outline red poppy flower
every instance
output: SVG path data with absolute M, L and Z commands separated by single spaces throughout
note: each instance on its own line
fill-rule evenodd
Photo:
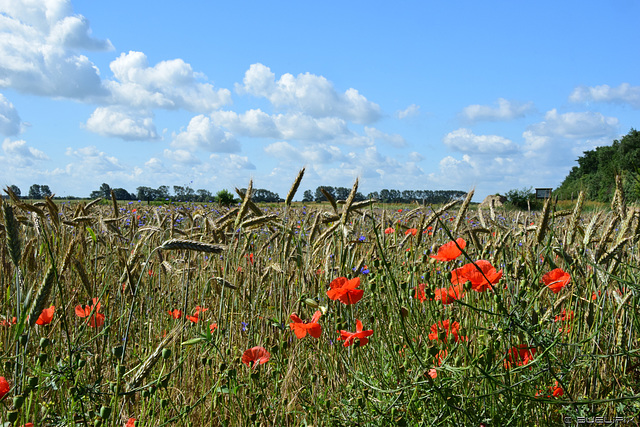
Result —
M 317 323 L 322 314 L 318 309 L 314 314 L 310 322 L 303 322 L 294 312 L 289 318 L 294 322 L 289 324 L 290 328 L 299 339 L 304 338 L 308 332 L 313 338 L 319 338 L 321 334 L 321 325 Z
M 10 391 L 11 388 L 9 383 L 8 382 L 5 377 L 1 376 L 0 377 L 0 400 L 2 400 L 6 394 Z
M 129 418 L 127 422 L 124 427 L 135 427 L 136 419 L 134 418 Z
M 167 312 L 171 318 L 172 317 L 174 319 L 178 319 L 182 317 L 182 311 L 177 309 L 173 309 L 175 310 L 168 310 Z
M 88 305 L 79 305 L 75 307 L 75 312 L 78 317 L 83 318 L 91 316 L 88 321 L 89 325 L 94 328 L 100 327 L 104 324 L 105 318 L 104 314 L 100 313 L 101 304 L 97 297 L 92 299 L 92 304 Z M 93 315 L 90 314 L 93 312 Z
M 466 337 L 459 336 L 459 331 L 460 325 L 457 321 L 451 322 L 448 318 L 447 320 L 441 321 L 435 324 L 431 325 L 431 331 L 429 335 L 429 340 L 438 340 L 439 338 L 440 332 L 444 332 L 444 337 L 443 342 L 447 342 L 448 337 L 449 333 L 453 335 L 453 340 L 457 343 L 460 339 L 465 340 Z
M 441 301 L 443 305 L 451 304 L 456 300 L 460 299 L 464 296 L 463 285 L 455 285 L 448 288 L 442 288 L 436 289 L 434 293 L 435 295 L 434 300 Z
M 0 325 L 5 326 L 9 326 L 13 325 L 17 323 L 17 318 L 15 317 L 11 318 L 13 319 L 6 320 L 4 319 L 0 320 Z
M 266 363 L 270 358 L 270 354 L 265 348 L 258 346 L 252 348 L 245 351 L 242 356 L 242 363 L 250 367 L 254 367 L 257 365 Z
M 411 234 L 412 236 L 416 236 L 417 232 L 417 229 L 413 228 L 410 228 L 405 231 L 405 235 Z
M 452 241 L 445 244 L 440 247 L 436 255 L 430 255 L 430 257 L 439 261 L 447 262 L 456 259 L 462 253 L 458 246 L 463 249 L 466 247 L 466 242 L 463 238 L 459 238 L 454 242 Z M 456 242 L 458 245 L 456 247 Z
M 427 299 L 425 291 L 427 285 L 425 283 L 421 283 L 416 286 L 415 290 L 414 299 L 416 299 L 420 301 L 420 302 L 424 302 Z
M 211 323 L 209 327 L 210 327 L 210 330 L 212 334 L 218 327 L 217 323 Z
M 554 320 L 555 322 L 564 321 L 569 321 L 573 319 L 574 315 L 574 311 L 572 310 L 571 310 L 567 313 L 565 309 L 563 309 L 560 315 L 555 316 Z
M 367 337 L 373 334 L 373 330 L 369 330 L 363 331 L 363 326 L 361 320 L 356 320 L 356 332 L 352 332 L 341 330 L 338 332 L 342 335 L 337 339 L 345 341 L 344 345 L 345 347 L 349 346 L 354 343 L 358 338 L 360 347 L 366 345 L 369 341 Z
M 559 397 L 563 395 L 564 394 L 564 390 L 559 386 L 558 381 L 555 381 L 555 385 L 551 387 L 551 389 L 553 397 Z
M 521 344 L 518 346 L 514 346 L 508 351 L 506 356 L 504 362 L 505 369 L 509 369 L 514 365 L 518 366 L 522 366 L 527 364 L 532 361 L 536 352 L 536 347 L 530 347 L 525 344 Z
M 364 291 L 360 289 L 357 289 L 360 284 L 360 278 L 358 277 L 349 280 L 345 277 L 338 277 L 330 283 L 330 290 L 326 292 L 328 297 L 333 300 L 339 299 L 343 304 L 348 305 L 357 303 L 362 298 Z
M 441 366 L 443 362 L 443 361 L 448 355 L 448 350 L 446 349 L 442 349 L 444 350 L 439 350 L 438 354 L 436 355 L 434 359 L 434 363 L 438 366 Z
M 437 372 L 435 368 L 433 368 L 429 370 L 428 375 L 433 379 L 437 378 Z
M 395 229 L 391 227 L 389 227 L 384 230 L 385 235 L 386 234 L 393 234 L 395 231 Z
M 465 265 L 452 271 L 451 284 L 463 284 L 470 281 L 474 290 L 478 292 L 482 292 L 488 289 L 492 289 L 492 285 L 494 285 L 499 281 L 503 274 L 502 270 L 498 271 L 486 260 L 478 260 L 475 264 L 471 263 Z
M 570 274 L 565 272 L 559 268 L 557 268 L 549 272 L 544 275 L 541 280 L 553 293 L 557 293 L 565 286 L 570 282 L 571 278 Z
M 40 315 L 36 322 L 36 324 L 41 325 L 46 325 L 50 323 L 51 323 L 55 309 L 55 305 L 54 307 L 53 305 L 43 310 Z

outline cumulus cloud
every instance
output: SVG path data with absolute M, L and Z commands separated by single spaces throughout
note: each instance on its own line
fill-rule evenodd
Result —
M 140 116 L 123 111 L 116 107 L 98 107 L 87 121 L 86 125 L 86 129 L 92 132 L 111 137 L 117 137 L 126 140 L 154 140 L 159 138 L 152 118 Z
M 530 131 L 536 135 L 561 137 L 574 139 L 585 138 L 594 138 L 610 136 L 612 137 L 616 136 L 619 124 L 618 118 L 612 117 L 608 117 L 596 112 L 571 112 L 559 114 L 555 108 L 546 113 L 544 121 L 530 126 Z
M 308 73 L 300 74 L 296 77 L 288 73 L 284 74 L 276 81 L 274 73 L 265 65 L 258 63 L 251 65 L 243 80 L 243 85 L 235 85 L 238 93 L 247 93 L 257 96 L 266 98 L 277 108 L 291 108 L 315 117 L 338 117 L 361 124 L 369 124 L 379 119 L 381 115 L 379 105 L 369 101 L 355 89 L 351 88 L 342 93 L 337 92 L 332 83 L 323 77 Z
M 523 117 L 534 108 L 533 102 L 520 103 L 507 100 L 503 98 L 499 98 L 497 101 L 497 106 L 477 105 L 470 105 L 464 108 L 462 112 L 463 118 L 470 121 L 507 121 L 522 117 Z
M 472 153 L 488 153 L 493 154 L 509 152 L 516 149 L 515 144 L 509 139 L 496 135 L 475 135 L 470 129 L 462 128 L 449 133 L 445 136 L 443 141 L 446 146 L 457 151 Z
M 43 151 L 28 146 L 26 141 L 22 140 L 11 140 L 7 138 L 2 142 L 2 149 L 4 153 L 2 157 L 3 162 L 7 165 L 18 166 L 22 167 L 31 166 L 37 161 L 49 160 L 49 157 Z
M 216 111 L 211 114 L 211 118 L 216 125 L 226 128 L 236 134 L 245 136 L 304 141 L 316 141 L 339 140 L 347 144 L 359 144 L 363 143 L 356 134 L 351 131 L 344 120 L 336 117 L 325 117 L 317 118 L 298 112 L 292 112 L 270 115 L 258 109 L 253 109 L 240 114 L 232 111 Z
M 0 134 L 7 136 L 17 135 L 21 129 L 21 120 L 13 104 L 0 93 Z
M 396 116 L 400 119 L 405 119 L 411 117 L 413 117 L 419 114 L 419 106 L 415 104 L 412 104 L 405 109 L 406 110 L 401 110 L 396 112 Z
M 235 154 L 230 154 L 223 158 L 220 155 L 213 154 L 209 157 L 214 160 L 215 160 L 215 164 L 223 164 L 225 169 L 236 170 L 255 170 L 256 166 L 251 162 L 247 156 L 242 156 Z
M 375 128 L 365 126 L 365 133 L 368 138 L 370 138 L 370 144 L 368 145 L 373 145 L 376 140 L 381 140 L 395 147 L 402 147 L 406 146 L 406 141 L 401 135 L 397 134 L 388 134 L 381 131 Z
M 125 166 L 114 156 L 110 156 L 104 152 L 100 151 L 94 146 L 88 146 L 75 149 L 69 147 L 66 151 L 66 155 L 75 159 L 75 163 L 67 164 L 66 171 L 69 175 L 76 176 L 94 176 L 97 174 L 102 174 L 122 171 L 126 170 Z
M 627 104 L 634 108 L 640 108 L 640 86 L 633 86 L 628 83 L 623 83 L 615 88 L 608 85 L 603 85 L 590 87 L 586 86 L 580 86 L 574 89 L 569 98 L 573 102 L 586 102 L 590 101 L 599 102 L 618 103 Z
M 0 39 L 0 87 L 10 87 L 21 92 L 44 96 L 63 97 L 84 100 L 106 95 L 96 66 L 85 56 L 78 53 L 78 49 L 91 50 L 110 50 L 114 48 L 109 41 L 93 38 L 87 21 L 82 15 L 74 15 L 69 1 L 55 0 L 44 2 L 34 2 L 26 0 L 3 1 L 0 17 L 0 31 L 4 35 Z
M 164 149 L 164 157 L 173 161 L 174 162 L 184 165 L 195 165 L 201 163 L 201 162 L 194 154 L 189 151 L 181 149 L 174 150 Z
M 151 67 L 145 54 L 141 52 L 131 52 L 122 54 L 109 65 L 116 79 L 105 82 L 105 86 L 112 92 L 113 102 L 134 107 L 172 109 L 182 108 L 189 111 L 211 111 L 231 102 L 231 96 L 229 89 L 222 89 L 216 90 L 212 84 L 199 81 L 201 75 L 193 71 L 192 67 L 181 59 L 162 61 Z
M 185 131 L 181 132 L 174 137 L 171 145 L 178 148 L 187 149 L 191 151 L 201 150 L 209 152 L 222 152 L 231 153 L 240 151 L 240 144 L 230 132 L 225 131 L 211 121 L 209 117 L 203 115 L 199 115 L 192 118 Z
M 300 149 L 289 143 L 284 141 L 280 141 L 269 145 L 264 148 L 265 153 L 284 162 L 291 162 L 295 164 L 327 164 L 338 161 L 342 161 L 346 159 L 341 150 L 336 146 L 325 144 L 318 144 Z

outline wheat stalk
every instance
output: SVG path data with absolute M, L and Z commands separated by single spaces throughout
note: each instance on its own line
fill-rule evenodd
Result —
M 475 190 L 472 189 L 466 196 L 461 206 L 453 226 L 452 233 L 453 235 L 457 234 L 462 221 L 466 214 L 469 205 L 474 194 Z
M 294 180 L 293 184 L 288 193 L 285 200 L 285 206 L 289 207 L 291 204 L 293 198 L 299 187 L 301 181 L 303 177 L 306 168 L 302 168 L 299 172 L 295 180 Z
M 37 295 L 29 315 L 29 326 L 33 327 L 44 309 L 46 305 L 52 290 L 55 278 L 55 271 L 52 264 L 48 269 Z
M 245 215 L 249 206 L 248 205 L 251 197 L 253 181 L 250 179 L 247 190 L 245 192 L 243 201 L 234 223 L 234 229 L 237 229 L 242 219 Z M 236 189 L 237 193 L 241 194 L 240 190 Z M 260 215 L 262 214 L 260 211 Z
M 575 235 L 575 230 L 582 210 L 585 197 L 584 191 L 580 191 L 575 208 L 574 208 L 569 224 L 567 232 L 565 236 L 565 247 L 569 246 L 573 243 L 573 239 Z
M 179 250 L 183 249 L 209 253 L 219 253 L 223 252 L 226 248 L 225 246 L 206 243 L 195 241 L 179 239 L 171 239 L 162 243 L 159 249 L 166 250 Z
M 541 216 L 542 216 L 541 220 L 536 231 L 536 243 L 539 244 L 543 241 L 549 221 L 550 216 L 551 198 L 547 198 L 545 202 Z
M 170 345 L 180 335 L 186 324 L 183 323 L 172 330 L 160 343 L 152 354 L 145 360 L 136 373 L 128 383 L 126 387 L 127 391 L 131 391 L 138 387 L 151 371 L 154 366 L 159 359 L 163 349 Z
M 18 223 L 14 215 L 13 207 L 7 203 L 3 203 L 2 206 L 6 235 L 6 243 L 9 251 L 10 257 L 16 269 L 19 269 L 19 263 L 21 256 L 21 245 L 19 237 Z
M 271 215 L 266 215 L 255 218 L 252 218 L 244 221 L 240 224 L 240 228 L 248 228 L 258 226 L 258 225 L 273 221 L 273 220 L 278 218 L 278 214 L 269 214 Z

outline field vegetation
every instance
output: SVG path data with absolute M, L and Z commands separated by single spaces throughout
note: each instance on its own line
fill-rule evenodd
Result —
M 241 203 L 227 207 L 214 204 L 162 204 L 79 202 L 56 204 L 49 199 L 31 204 L 17 198 L 3 201 L 0 291 L 0 419 L 5 425 L 208 426 L 278 425 L 415 425 L 520 426 L 575 425 L 599 418 L 632 426 L 640 418 L 639 273 L 640 208 L 626 206 L 621 182 L 609 206 L 585 210 L 583 192 L 573 204 L 547 200 L 539 212 L 471 207 L 472 192 L 464 199 L 438 205 L 406 205 L 390 209 L 371 200 L 355 201 L 357 180 L 346 200 L 304 204 L 291 204 L 304 172 L 300 172 L 283 204 L 257 205 L 250 198 L 252 183 L 238 193 Z

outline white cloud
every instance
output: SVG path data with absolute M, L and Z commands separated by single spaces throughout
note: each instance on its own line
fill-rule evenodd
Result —
M 347 144 L 362 144 L 358 136 L 348 129 L 347 124 L 344 120 L 334 117 L 326 117 L 316 118 L 298 112 L 270 115 L 258 109 L 253 109 L 241 114 L 231 111 L 216 111 L 211 114 L 213 122 L 217 125 L 226 128 L 239 135 L 254 137 L 266 137 L 276 139 L 283 139 L 305 141 L 316 141 L 339 140 Z
M 88 130 L 105 136 L 121 138 L 125 140 L 154 140 L 159 138 L 155 126 L 151 117 L 145 117 L 123 111 L 116 107 L 98 107 L 87 121 L 86 126 Z
M 0 134 L 7 136 L 17 135 L 21 129 L 21 120 L 16 109 L 10 101 L 4 97 L 4 95 L 0 93 Z
M 524 104 L 507 100 L 503 98 L 499 98 L 497 101 L 497 107 L 482 105 L 470 105 L 464 108 L 462 112 L 463 118 L 470 121 L 507 121 L 522 117 L 523 117 L 534 108 L 532 101 Z
M 94 146 L 88 146 L 75 149 L 69 147 L 66 151 L 66 155 L 74 158 L 77 162 L 67 165 L 65 172 L 71 176 L 80 176 L 93 177 L 97 174 L 109 174 L 115 172 L 119 172 L 127 169 L 116 157 L 107 155 L 105 152 L 100 151 Z
M 368 138 L 370 138 L 370 145 L 374 144 L 375 140 L 381 140 L 386 142 L 395 147 L 402 147 L 406 146 L 406 141 L 401 135 L 397 134 L 388 134 L 381 131 L 375 128 L 365 126 L 365 133 Z
M 247 93 L 257 96 L 266 98 L 277 108 L 287 107 L 315 117 L 338 117 L 361 124 L 373 123 L 381 117 L 379 105 L 369 101 L 355 89 L 351 88 L 343 93 L 337 92 L 332 83 L 323 77 L 308 73 L 300 74 L 296 77 L 288 73 L 284 74 L 276 82 L 275 75 L 269 68 L 259 63 L 251 65 L 243 80 L 243 85 L 237 85 L 236 90 L 240 93 Z
M 530 126 L 530 130 L 536 135 L 561 137 L 574 139 L 595 138 L 608 136 L 615 137 L 617 133 L 619 122 L 617 118 L 604 116 L 600 113 L 594 112 L 571 112 L 562 114 L 558 114 L 556 108 L 546 112 L 544 121 Z
M 628 83 L 623 83 L 617 87 L 611 87 L 607 84 L 593 87 L 581 86 L 574 89 L 569 98 L 573 102 L 589 102 L 587 101 L 618 103 L 628 104 L 634 108 L 640 108 L 640 86 L 632 86 Z
M 446 146 L 457 151 L 472 153 L 481 153 L 494 154 L 514 151 L 516 148 L 515 144 L 509 139 L 496 135 L 475 135 L 470 129 L 462 128 L 449 133 L 445 136 L 443 141 Z
M 189 151 L 201 150 L 209 152 L 222 152 L 231 153 L 240 151 L 240 144 L 231 133 L 223 130 L 209 119 L 209 117 L 203 115 L 199 115 L 192 118 L 185 131 L 180 133 L 175 136 L 171 145 L 175 147 L 191 150 Z
M 244 170 L 255 170 L 256 166 L 250 162 L 247 156 L 241 156 L 234 154 L 229 154 L 228 160 L 224 162 L 225 166 L 231 169 Z
M 7 138 L 2 142 L 2 149 L 5 156 L 0 157 L 5 165 L 10 165 L 13 167 L 19 166 L 20 167 L 32 166 L 37 161 L 49 160 L 49 157 L 43 151 L 28 146 L 26 141 L 22 140 L 11 140 Z
M 401 120 L 406 118 L 413 117 L 419 114 L 419 106 L 415 104 L 412 104 L 405 109 L 406 110 L 401 110 L 396 112 L 396 116 Z
M 160 172 L 164 170 L 164 166 L 162 162 L 159 158 L 153 157 L 154 158 L 150 158 L 146 163 L 145 161 L 145 167 L 147 167 L 150 171 L 155 172 Z
M 164 154 L 165 158 L 169 159 L 177 163 L 184 165 L 196 165 L 202 162 L 193 154 L 189 151 L 181 149 L 173 150 L 165 149 Z
M 298 165 L 313 164 L 328 164 L 333 162 L 345 160 L 345 157 L 339 148 L 335 146 L 324 144 L 318 144 L 300 149 L 287 142 L 281 141 L 271 144 L 264 148 L 265 153 L 283 162 L 291 162 Z
M 170 109 L 182 108 L 189 111 L 212 111 L 232 101 L 229 89 L 216 90 L 212 84 L 199 82 L 201 75 L 193 71 L 190 64 L 185 63 L 182 59 L 162 61 L 150 68 L 146 55 L 141 52 L 130 51 L 128 54 L 122 53 L 118 58 L 111 62 L 110 67 L 116 80 L 105 81 L 105 86 L 111 90 L 114 103 L 126 105 L 133 107 Z
M 70 2 L 61 0 L 53 0 L 45 2 L 36 2 L 24 0 L 3 1 L 0 17 L 0 31 L 3 35 L 0 39 L 0 87 L 10 87 L 21 92 L 44 96 L 63 97 L 84 100 L 106 95 L 106 92 L 102 86 L 97 67 L 85 56 L 78 53 L 77 49 L 94 50 L 110 50 L 114 48 L 109 41 L 92 38 L 88 23 L 82 15 L 72 15 L 73 11 Z

